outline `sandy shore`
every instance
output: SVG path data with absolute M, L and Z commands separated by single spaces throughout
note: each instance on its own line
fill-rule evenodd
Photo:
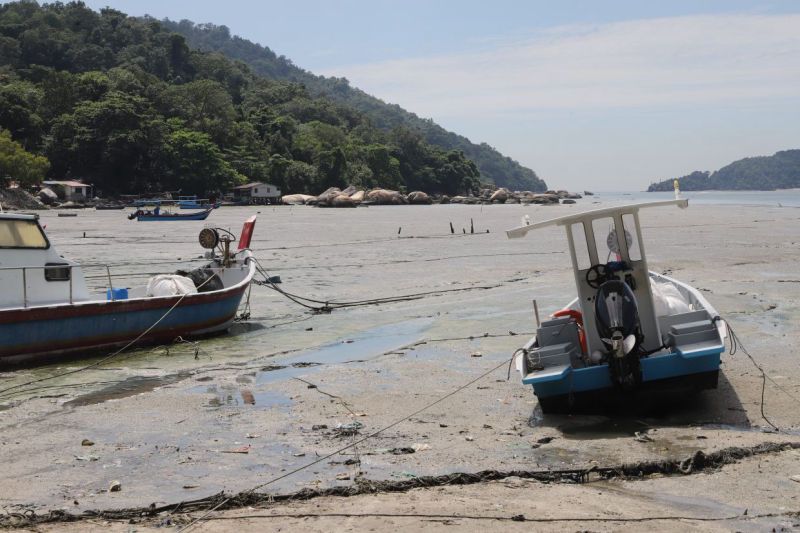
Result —
M 312 315 L 268 289 L 253 288 L 251 321 L 234 327 L 233 334 L 190 345 L 135 352 L 101 369 L 49 382 L 52 387 L 0 399 L 1 454 L 0 505 L 7 512 L 86 511 L 163 505 L 259 487 L 260 493 L 287 494 L 306 488 L 348 487 L 359 479 L 396 481 L 461 472 L 600 468 L 638 462 L 674 460 L 735 447 L 753 449 L 764 443 L 799 443 L 798 370 L 795 362 L 800 296 L 798 209 L 757 207 L 658 208 L 641 214 L 650 269 L 665 272 L 701 288 L 775 382 L 767 382 L 765 414 L 783 432 L 775 432 L 761 414 L 761 375 L 743 353 L 724 357 L 720 386 L 668 411 L 640 416 L 540 416 L 533 393 L 502 365 L 534 330 L 530 300 L 536 298 L 543 312 L 553 312 L 569 300 L 573 291 L 565 240 L 559 229 L 544 230 L 523 240 L 508 241 L 503 233 L 527 214 L 536 221 L 596 206 L 587 202 L 573 206 L 459 206 L 375 207 L 342 211 L 307 208 L 262 208 L 256 232 L 256 253 L 285 290 L 324 301 L 342 301 L 442 291 L 417 300 L 336 310 L 329 315 Z M 195 525 L 203 530 L 278 529 L 338 530 L 446 528 L 452 525 L 510 530 L 709 529 L 761 530 L 800 523 L 798 450 L 786 449 L 741 459 L 691 475 L 623 477 L 580 484 L 529 480 L 513 476 L 490 482 L 274 504 L 212 514 L 216 520 Z M 197 254 L 195 225 L 149 229 L 119 220 L 123 215 L 100 212 L 49 222 L 48 232 L 63 254 L 88 262 L 105 258 L 108 242 L 117 243 L 110 258 L 134 282 Z M 497 366 L 501 367 L 459 393 L 353 447 L 291 475 L 287 474 L 354 442 L 335 428 L 358 421 L 361 437 L 391 425 Z M 0 375 L 0 389 L 76 366 L 78 362 Z M 235 230 L 254 208 L 219 209 L 209 221 Z M 128 523 L 95 520 L 50 528 L 129 530 Z M 135 526 L 139 531 L 165 523 L 162 514 Z M 204 514 L 198 510 L 169 519 L 183 524 Z M 648 434 L 649 442 L 634 440 L 635 432 Z M 449 235 L 450 221 L 461 234 Z M 121 491 L 107 491 L 118 480 Z

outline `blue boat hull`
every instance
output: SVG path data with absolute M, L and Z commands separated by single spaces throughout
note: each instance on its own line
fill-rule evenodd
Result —
M 134 217 L 139 221 L 172 221 L 185 220 L 183 221 L 192 220 L 205 220 L 209 215 L 212 209 L 207 209 L 203 211 L 194 213 L 168 214 L 139 214 Z
M 613 405 L 631 402 L 633 398 L 638 405 L 643 398 L 658 399 L 662 397 L 680 395 L 704 389 L 716 388 L 721 354 L 724 347 L 718 347 L 700 352 L 684 353 L 679 352 L 647 357 L 640 360 L 642 372 L 642 384 L 636 392 L 622 392 L 613 386 L 608 365 L 599 365 L 582 368 L 567 368 L 561 375 L 542 380 L 535 377 L 524 378 L 522 383 L 531 384 L 544 412 L 587 412 L 603 410 Z
M 0 311 L 0 369 L 51 359 L 67 354 L 83 355 L 98 350 L 124 346 L 146 332 L 136 345 L 169 342 L 180 336 L 204 335 L 226 330 L 234 318 L 247 284 L 231 289 L 185 296 L 178 304 L 179 297 L 175 297 L 123 300 Z

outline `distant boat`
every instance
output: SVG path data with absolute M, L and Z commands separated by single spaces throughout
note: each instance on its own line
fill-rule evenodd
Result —
M 95 206 L 95 210 L 120 210 L 125 208 L 125 206 L 123 205 L 108 205 L 100 204 Z
M 75 217 L 79 214 L 72 212 L 68 213 L 58 213 L 57 216 L 60 217 Z
M 202 211 L 190 213 L 174 213 L 166 211 L 162 213 L 158 207 L 152 211 L 139 209 L 128 216 L 129 220 L 146 221 L 154 221 L 205 220 L 214 208 L 209 208 Z
M 177 202 L 180 209 L 199 209 L 216 208 L 222 205 L 218 202 L 212 204 L 209 199 L 198 199 L 196 195 L 189 196 L 179 196 Z

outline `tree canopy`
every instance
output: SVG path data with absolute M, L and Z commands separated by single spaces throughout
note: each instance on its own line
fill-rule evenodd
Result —
M 232 35 L 227 27 L 210 24 L 196 24 L 188 20 L 178 22 L 163 20 L 165 26 L 183 35 L 191 47 L 203 50 L 220 52 L 231 58 L 244 62 L 256 73 L 271 79 L 301 83 L 313 95 L 326 97 L 340 104 L 344 104 L 365 114 L 375 126 L 384 131 L 402 128 L 418 133 L 425 141 L 442 149 L 461 151 L 474 162 L 483 179 L 508 188 L 519 190 L 544 191 L 548 188 L 534 171 L 505 156 L 486 143 L 474 144 L 469 139 L 446 130 L 430 119 L 421 118 L 397 105 L 388 104 L 356 88 L 351 87 L 348 80 L 344 78 L 317 76 L 296 66 L 284 56 L 277 56 L 271 49 Z
M 0 129 L 0 177 L 8 177 L 16 181 L 23 186 L 40 181 L 44 178 L 46 173 L 49 168 L 49 163 L 46 158 L 28 152 L 18 143 L 12 140 L 10 132 L 6 130 Z
M 353 106 L 315 92 L 302 83 L 286 79 L 269 79 L 256 69 L 217 52 L 191 50 L 184 37 L 151 18 L 133 18 L 108 7 L 96 13 L 81 2 L 38 4 L 29 0 L 0 4 L 0 126 L 8 131 L 0 141 L 9 153 L 26 153 L 35 159 L 30 176 L 14 171 L 25 182 L 43 175 L 55 179 L 85 179 L 105 194 L 174 190 L 209 195 L 248 180 L 272 182 L 288 193 L 318 193 L 330 186 L 384 187 L 450 194 L 468 193 L 480 187 L 478 168 L 458 146 L 443 148 L 430 143 L 422 131 L 399 124 L 391 128 L 378 128 L 371 117 Z

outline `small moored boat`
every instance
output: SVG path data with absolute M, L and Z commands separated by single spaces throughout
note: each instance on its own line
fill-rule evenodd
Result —
M 36 215 L 0 213 L 0 369 L 52 359 L 71 354 L 80 354 L 126 346 L 170 341 L 180 337 L 195 336 L 223 332 L 231 325 L 243 296 L 248 289 L 256 268 L 254 259 L 249 247 L 256 216 L 246 220 L 235 252 L 230 246 L 237 239 L 223 230 L 206 228 L 201 231 L 200 244 L 209 250 L 209 264 L 189 272 L 151 277 L 146 287 L 124 288 L 111 286 L 112 278 L 109 270 L 103 269 L 108 275 L 109 285 L 104 292 L 92 294 L 87 288 L 83 267 L 74 261 L 61 257 L 47 237 Z
M 180 209 L 201 209 L 216 208 L 222 205 L 218 202 L 212 204 L 209 199 L 200 199 L 195 195 L 188 196 L 179 196 L 177 202 Z
M 694 287 L 648 269 L 638 216 L 640 209 L 673 205 L 688 208 L 688 200 L 678 199 L 594 210 L 522 226 L 506 232 L 510 238 L 522 237 L 533 230 L 550 226 L 563 226 L 566 231 L 578 297 L 538 325 L 537 334 L 515 355 L 515 363 L 524 384 L 532 385 L 544 413 L 585 411 L 623 405 L 630 406 L 656 398 L 667 398 L 716 387 L 727 328 L 717 312 Z
M 174 221 L 205 220 L 214 208 L 208 208 L 202 211 L 187 213 L 174 213 L 167 210 L 162 211 L 158 205 L 154 210 L 138 209 L 128 216 L 129 220 L 146 221 Z

